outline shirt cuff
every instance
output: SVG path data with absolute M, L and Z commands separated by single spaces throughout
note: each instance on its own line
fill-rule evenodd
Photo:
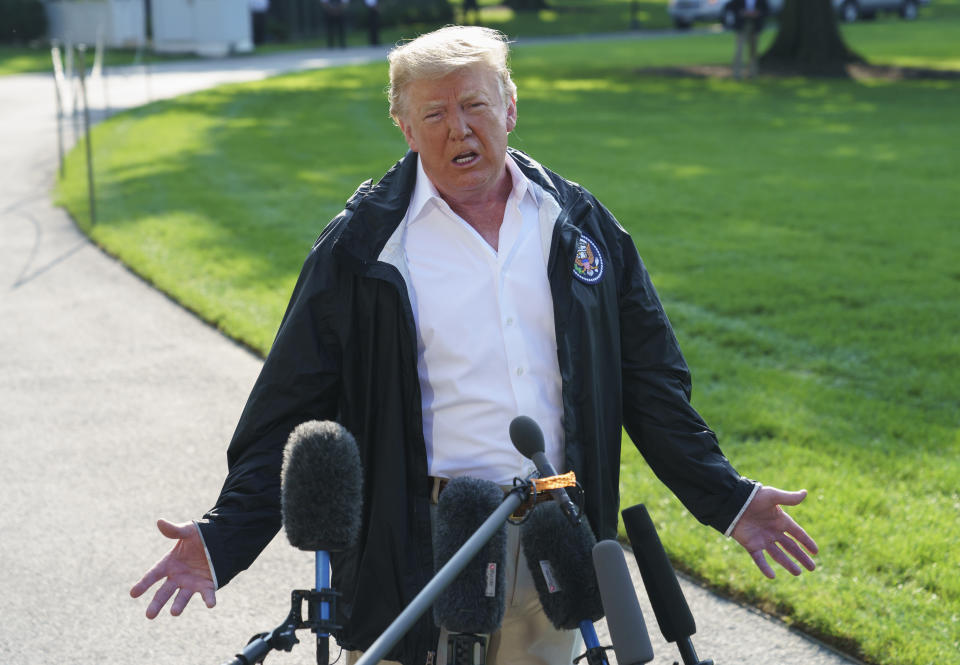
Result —
M 759 490 L 763 486 L 759 483 L 755 483 L 754 488 L 736 516 L 732 521 L 724 533 L 724 536 L 730 537 L 740 519 Z
M 212 561 L 211 557 L 198 522 L 194 521 L 194 524 L 196 528 L 202 544 L 212 580 L 213 580 L 215 590 L 219 589 L 216 573 Z

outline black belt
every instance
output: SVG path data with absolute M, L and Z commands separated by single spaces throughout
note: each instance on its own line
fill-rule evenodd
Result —
M 551 500 L 551 495 L 547 492 L 540 492 L 535 494 L 531 494 L 516 510 L 510 517 L 513 519 L 523 519 L 528 512 L 536 505 L 545 501 Z M 437 503 L 441 494 L 451 479 L 431 476 L 429 480 L 431 484 L 431 502 L 435 504 Z M 513 486 L 499 486 L 503 489 L 505 496 L 515 488 Z

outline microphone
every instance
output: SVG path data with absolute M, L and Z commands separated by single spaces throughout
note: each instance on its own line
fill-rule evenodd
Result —
M 331 615 L 331 602 L 336 596 L 330 588 L 330 552 L 347 550 L 355 543 L 360 530 L 362 495 L 362 468 L 356 443 L 352 435 L 339 424 L 333 422 L 307 421 L 296 427 L 289 436 L 285 449 L 281 475 L 281 503 L 284 530 L 291 545 L 302 550 L 315 552 L 315 592 L 319 592 L 319 608 L 311 601 L 313 619 L 319 619 L 320 629 L 314 626 L 317 637 L 317 663 L 329 663 L 328 630 L 335 628 Z
M 556 471 L 546 456 L 542 431 L 535 421 L 529 417 L 520 415 L 512 420 L 509 427 L 509 432 L 511 440 L 518 451 L 533 462 L 541 478 L 558 475 Z M 549 491 L 552 497 L 559 506 L 572 525 L 579 524 L 580 516 L 578 508 L 570 499 L 566 491 L 562 487 Z
M 606 611 L 607 623 L 617 660 L 619 665 L 637 665 L 652 661 L 654 656 L 648 633 L 627 566 L 622 547 L 615 540 L 603 540 L 596 544 L 592 551 L 593 562 L 597 577 L 603 604 Z
M 676 643 L 685 665 L 712 665 L 712 660 L 699 661 L 689 637 L 696 633 L 696 625 L 678 581 L 646 508 L 642 503 L 622 511 L 623 522 L 649 598 L 661 632 L 666 641 Z
M 500 526 L 460 573 L 437 597 L 433 605 L 435 622 L 449 632 L 447 662 L 455 665 L 485 662 L 486 638 L 482 636 L 499 630 L 505 611 L 506 521 Z M 490 481 L 467 477 L 451 479 L 440 495 L 436 511 L 434 546 L 435 570 L 440 571 L 479 528 L 504 501 L 504 491 L 497 484 Z
M 585 518 L 575 527 L 571 527 L 558 505 L 551 503 L 541 503 L 533 509 L 521 526 L 520 542 L 546 616 L 558 630 L 578 629 L 582 620 L 596 621 L 603 617 L 604 613 L 590 552 L 597 541 Z
M 356 443 L 352 435 L 338 423 L 328 421 L 322 422 L 314 420 L 303 423 L 295 428 L 289 436 L 285 449 L 281 477 L 281 501 L 284 531 L 291 545 L 301 550 L 334 552 L 349 549 L 355 542 L 360 530 L 362 497 L 362 468 Z
M 543 503 L 534 507 L 521 526 L 520 537 L 521 546 L 545 614 L 557 630 L 580 629 L 587 649 L 587 662 L 591 665 L 607 662 L 604 649 L 600 646 L 593 623 L 603 617 L 604 611 L 591 558 L 591 552 L 596 540 L 587 520 L 583 519 L 577 524 L 571 525 L 560 507 L 554 503 Z

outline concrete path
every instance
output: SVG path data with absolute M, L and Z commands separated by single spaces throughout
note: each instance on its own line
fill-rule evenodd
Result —
M 290 548 L 279 536 L 251 568 L 218 594 L 218 608 L 209 612 L 195 599 L 179 620 L 165 614 L 152 623 L 143 617 L 147 601 L 129 599 L 128 588 L 169 546 L 153 526 L 157 516 L 185 522 L 202 514 L 214 502 L 225 472 L 225 447 L 260 365 L 259 359 L 214 331 L 92 246 L 50 198 L 57 164 L 54 88 L 51 76 L 0 76 L 0 447 L 6 472 L 0 487 L 0 662 L 21 665 L 77 662 L 164 665 L 227 662 L 253 633 L 272 629 L 287 615 L 290 589 L 311 586 L 313 556 Z M 383 58 L 385 49 L 353 49 L 343 52 L 322 51 L 152 66 L 149 76 L 138 67 L 112 71 L 105 94 L 93 81 L 90 96 L 93 106 L 129 107 L 226 82 L 253 80 L 285 71 Z M 835 664 L 847 661 L 779 624 L 683 582 L 700 630 L 693 639 L 701 656 L 723 663 Z M 661 641 L 649 606 L 645 610 L 659 665 L 677 661 L 677 650 Z M 308 643 L 267 660 L 275 664 L 315 662 Z

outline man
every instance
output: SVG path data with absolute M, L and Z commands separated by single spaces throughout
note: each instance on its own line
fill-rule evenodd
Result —
M 269 8 L 269 0 L 249 0 L 249 7 L 251 12 L 253 44 L 258 46 L 266 42 L 266 38 L 267 19 Z
M 380 12 L 378 0 L 364 0 L 367 8 L 368 32 L 368 38 L 370 46 L 375 46 L 380 44 L 379 30 L 380 26 Z
M 733 64 L 733 77 L 738 80 L 742 78 L 742 65 L 744 45 L 746 44 L 748 51 L 748 77 L 754 77 L 757 73 L 757 43 L 758 35 L 762 31 L 769 8 L 767 0 L 731 0 L 730 9 L 735 17 L 733 27 L 736 33 L 736 43 Z
M 334 48 L 335 42 L 341 48 L 346 48 L 346 7 L 349 0 L 321 0 L 322 7 L 327 38 L 327 44 L 328 48 Z
M 178 543 L 130 592 L 137 597 L 158 580 L 166 579 L 146 611 L 152 619 L 177 590 L 171 613 L 177 616 L 195 592 L 212 607 L 215 590 L 251 563 L 280 527 L 279 472 L 285 438 L 299 422 L 335 418 L 356 436 L 364 471 L 364 518 L 357 549 L 333 558 L 334 587 L 344 593 L 338 642 L 349 650 L 365 650 L 432 577 L 431 505 L 447 478 L 469 475 L 507 485 L 532 469 L 508 441 L 508 423 L 519 414 L 532 416 L 544 429 L 547 455 L 559 470 L 573 469 L 585 490 L 585 512 L 599 538 L 615 537 L 618 517 L 618 477 L 622 425 L 653 468 L 699 520 L 737 538 L 767 577 L 774 577 L 763 551 L 795 575 L 815 564 L 796 541 L 815 554 L 817 545 L 778 506 L 798 504 L 806 494 L 763 487 L 740 476 L 722 455 L 714 436 L 689 404 L 689 372 L 631 238 L 590 193 L 506 146 L 517 119 L 516 90 L 506 65 L 507 45 L 500 33 L 480 27 L 447 27 L 395 49 L 390 56 L 390 109 L 411 150 L 376 184 L 364 183 L 322 234 L 307 259 L 274 344 L 244 410 L 228 451 L 229 473 L 217 504 L 198 525 L 160 522 L 160 531 Z M 522 564 L 508 573 L 511 594 L 502 630 L 490 637 L 489 664 L 570 663 L 578 648 L 576 633 L 550 627 Z M 389 656 L 408 665 L 438 662 L 439 630 L 426 615 Z

